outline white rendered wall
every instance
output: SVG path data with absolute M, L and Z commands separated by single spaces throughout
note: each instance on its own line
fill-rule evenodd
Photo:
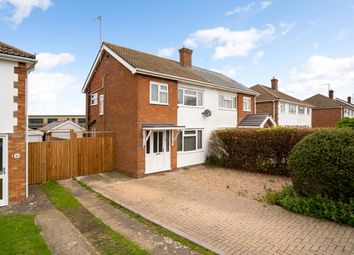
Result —
M 180 105 L 178 107 L 177 124 L 180 126 L 185 126 L 187 130 L 189 128 L 203 129 L 203 148 L 201 151 L 183 152 L 177 152 L 177 167 L 181 167 L 196 164 L 204 163 L 207 154 L 209 137 L 212 131 L 219 128 L 232 127 L 237 127 L 237 109 L 233 110 L 227 110 L 219 109 L 219 94 L 234 96 L 238 95 L 235 93 L 224 92 L 219 90 L 207 88 L 201 88 L 201 87 L 178 83 L 179 88 L 188 88 L 203 91 L 203 107 L 184 106 Z M 205 109 L 209 109 L 212 113 L 210 117 L 205 117 L 201 114 Z
M 280 103 L 279 102 L 278 107 L 279 118 L 278 121 L 280 126 L 302 126 L 311 127 L 312 125 L 312 111 L 310 108 L 310 114 L 307 114 L 307 109 L 305 109 L 305 113 L 303 114 L 299 114 L 298 109 L 299 104 L 295 106 L 297 106 L 296 113 L 289 113 L 289 104 L 285 102 L 285 112 L 281 112 L 280 105 L 282 104 Z
M 17 118 L 14 118 L 13 112 L 17 110 L 17 103 L 14 103 L 14 97 L 17 96 L 17 89 L 14 88 L 14 82 L 18 82 L 18 75 L 14 73 L 14 69 L 18 64 L 14 62 L 4 60 L 0 60 L 0 133 L 14 133 L 14 128 L 17 124 Z

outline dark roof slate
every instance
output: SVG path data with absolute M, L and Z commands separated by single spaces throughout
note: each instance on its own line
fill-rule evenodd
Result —
M 15 47 L 0 41 L 0 53 L 3 54 L 14 56 L 27 58 L 34 59 L 37 57 L 33 54 L 28 53 L 19 49 Z

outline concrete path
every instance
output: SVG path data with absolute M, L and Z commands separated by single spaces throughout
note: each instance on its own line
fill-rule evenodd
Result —
M 183 184 L 183 178 L 179 178 L 179 171 L 166 174 L 151 176 L 140 179 L 129 178 L 114 172 L 110 173 L 81 177 L 80 179 L 96 191 L 114 201 L 154 222 L 158 223 L 181 234 L 222 254 L 289 254 L 293 255 L 302 254 L 354 254 L 354 229 L 327 221 L 304 216 L 292 213 L 279 207 L 229 194 Z
M 155 255 L 166 255 L 170 254 L 183 255 L 193 255 L 198 253 L 165 236 L 154 231 L 145 225 L 130 217 L 116 208 L 104 202 L 95 195 L 95 193 L 88 191 L 83 188 L 73 180 L 58 181 L 63 186 L 85 207 L 98 218 L 115 231 L 120 233 L 129 239 L 135 242 L 140 246 Z

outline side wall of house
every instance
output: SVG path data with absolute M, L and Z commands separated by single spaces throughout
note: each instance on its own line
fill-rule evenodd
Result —
M 145 149 L 143 146 L 143 137 L 142 124 L 170 124 L 177 125 L 177 82 L 169 80 L 141 75 L 137 75 L 138 79 L 138 97 L 137 95 L 138 103 L 138 120 L 136 124 L 136 129 L 138 130 L 136 139 L 137 141 L 136 147 L 138 157 L 137 176 L 140 177 L 144 175 L 145 171 Z M 150 104 L 150 82 L 152 81 L 162 83 L 168 85 L 168 105 Z M 177 167 L 177 140 L 172 147 L 171 144 L 171 168 L 174 169 Z
M 313 128 L 324 127 L 335 127 L 338 121 L 341 119 L 342 115 L 342 109 L 338 108 L 334 109 L 312 109 L 312 126 Z
M 276 110 L 278 107 L 278 102 L 257 102 L 256 105 L 257 109 L 257 113 L 260 114 L 265 113 L 270 115 L 277 124 L 279 123 L 278 118 L 278 112 L 276 111 L 274 111 L 274 106 Z
M 237 117 L 237 123 L 238 123 L 245 117 L 250 114 L 254 114 L 255 112 L 255 97 L 253 96 L 243 94 L 239 93 L 238 92 L 237 99 L 237 108 L 238 112 Z M 244 111 L 243 106 L 243 101 L 244 97 L 248 97 L 251 98 L 251 111 Z
M 137 140 L 137 132 L 138 85 L 138 81 L 136 76 L 134 75 L 125 67 L 108 54 L 104 53 L 100 62 L 94 74 L 88 87 L 86 103 L 87 119 L 87 125 L 90 131 L 94 126 L 97 131 L 113 131 L 115 135 L 115 169 L 129 175 L 136 175 L 137 163 L 137 152 L 136 148 Z M 98 92 L 98 104 L 94 106 L 90 106 L 90 93 Z M 104 93 L 104 114 L 99 116 L 99 96 Z

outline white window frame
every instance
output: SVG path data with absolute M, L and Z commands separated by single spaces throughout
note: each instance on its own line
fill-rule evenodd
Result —
M 151 81 L 150 84 L 150 104 L 168 105 L 169 103 L 169 91 L 168 84 L 164 83 L 162 83 Z M 157 101 L 153 101 L 152 98 L 152 86 L 154 85 L 158 86 L 158 99 Z M 165 102 L 161 102 L 161 93 L 166 93 L 166 104 Z M 162 90 L 161 87 L 166 87 L 166 90 Z
M 99 97 L 99 115 L 103 115 L 104 113 L 104 96 L 102 93 Z
M 281 102 L 280 105 L 280 111 L 281 113 L 285 113 L 286 111 L 286 103 Z
M 236 96 L 232 96 L 224 94 L 219 94 L 219 109 L 226 110 L 236 110 L 237 108 L 237 98 Z M 231 101 L 231 108 L 225 107 L 225 101 Z
M 192 128 L 194 129 L 188 129 L 180 131 L 180 135 L 182 136 L 182 150 L 178 150 L 178 146 L 179 138 L 177 141 L 177 152 L 180 153 L 190 153 L 199 152 L 203 151 L 203 139 L 204 130 L 199 128 L 200 129 L 196 129 Z M 187 137 L 196 137 L 196 150 L 192 150 L 186 151 L 184 149 L 184 138 Z M 201 132 L 201 148 L 198 148 L 199 140 L 198 132 Z M 195 134 L 185 134 L 186 131 L 195 131 Z
M 299 114 L 304 115 L 305 113 L 305 108 L 307 107 L 302 106 L 298 106 L 298 112 Z M 302 109 L 302 112 L 299 110 Z
M 90 94 L 90 106 L 94 106 L 98 104 L 98 93 L 94 93 Z
M 297 112 L 297 105 L 295 104 L 289 104 L 289 113 L 292 114 L 296 114 Z M 294 111 L 290 110 L 292 109 L 296 110 Z
M 243 97 L 243 111 L 246 112 L 251 112 L 252 106 L 251 107 L 252 103 L 251 97 Z M 245 106 L 246 103 L 246 108 Z
M 187 88 L 180 88 L 182 87 L 178 88 L 178 104 L 179 106 L 196 107 L 203 107 L 204 103 L 204 91 Z M 195 95 L 187 95 L 188 97 L 192 97 L 196 98 L 196 105 L 186 105 L 185 102 L 186 93 L 187 91 L 191 92 L 195 92 Z M 179 91 L 182 91 L 182 102 L 179 102 Z M 198 95 L 198 94 L 201 95 L 201 103 L 198 96 Z

